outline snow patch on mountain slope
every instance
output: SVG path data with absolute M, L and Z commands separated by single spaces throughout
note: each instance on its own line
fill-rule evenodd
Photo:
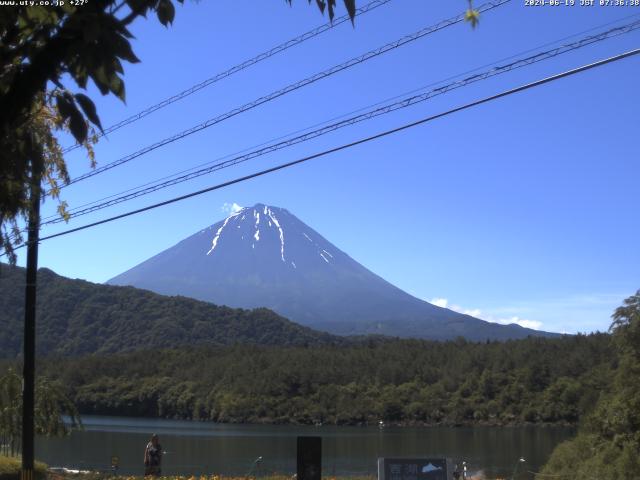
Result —
M 233 214 L 226 218 L 223 224 L 218 230 L 216 233 L 212 242 L 212 246 L 210 250 L 208 251 L 206 255 L 210 255 L 215 249 L 217 245 L 218 241 L 223 230 L 231 219 L 236 217 L 242 212 L 237 212 Z
M 281 258 L 283 262 L 285 262 L 284 251 L 284 233 L 282 228 L 274 213 L 271 210 L 271 209 L 265 206 L 265 214 L 268 215 L 271 220 L 278 230 L 281 244 Z

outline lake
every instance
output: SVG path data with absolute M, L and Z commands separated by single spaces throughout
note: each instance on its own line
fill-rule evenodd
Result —
M 522 456 L 526 461 L 518 469 L 538 471 L 556 445 L 574 435 L 575 429 L 560 427 L 389 427 L 384 428 L 370 427 L 235 425 L 188 421 L 92 416 L 83 416 L 85 431 L 77 431 L 64 438 L 37 438 L 36 443 L 36 457 L 49 465 L 80 469 L 109 470 L 112 456 L 119 456 L 119 474 L 142 474 L 144 448 L 152 433 L 158 433 L 166 454 L 163 461 L 163 474 L 199 475 L 204 474 L 245 475 L 249 473 L 268 474 L 273 472 L 295 474 L 296 437 L 300 435 L 322 436 L 323 442 L 323 475 L 376 474 L 376 458 L 383 456 L 444 456 L 466 461 L 471 472 L 481 470 L 492 476 L 510 476 L 518 459 Z M 256 473 L 254 462 L 259 456 L 263 459 Z

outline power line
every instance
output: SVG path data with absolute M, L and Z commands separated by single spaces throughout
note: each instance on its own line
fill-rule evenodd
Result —
M 632 18 L 640 16 L 640 14 L 632 14 L 613 21 L 607 22 L 558 39 L 517 53 L 501 59 L 466 71 L 409 91 L 349 112 L 315 124 L 263 142 L 259 144 L 226 155 L 174 173 L 99 199 L 74 207 L 70 212 L 76 211 L 134 191 L 196 170 L 216 162 L 236 156 L 242 153 L 249 152 L 253 149 L 268 145 L 272 142 L 278 141 L 299 133 L 306 132 L 312 129 L 349 116 L 403 97 L 420 92 L 426 88 L 444 83 L 464 76 L 515 58 L 520 56 L 585 34 Z M 50 215 L 43 220 L 59 218 L 59 215 Z
M 426 88 L 446 82 L 480 70 L 517 57 L 579 36 L 632 18 L 640 16 L 636 13 L 580 31 L 553 41 L 545 43 L 529 49 L 524 50 L 499 60 L 470 69 L 463 72 L 412 90 L 357 109 L 331 118 L 322 122 L 282 135 L 252 146 L 218 158 L 220 160 L 266 145 L 270 143 L 330 122 L 382 104 L 422 90 Z M 94 204 L 107 199 L 115 197 L 152 184 L 196 169 L 213 163 L 210 161 L 154 180 L 108 196 L 95 201 L 89 202 L 78 207 L 79 208 Z M 57 217 L 56 214 L 47 218 Z
M 185 98 L 219 81 L 258 63 L 285 51 L 352 19 L 346 14 L 336 18 L 331 22 L 323 24 L 294 38 L 293 38 L 238 64 L 168 98 L 141 111 L 105 129 L 98 137 L 104 136 L 141 119 L 169 105 Z M 375 0 L 357 9 L 355 15 L 362 15 L 390 2 L 392 0 Z M 79 147 L 79 143 L 63 149 L 63 153 L 67 153 Z
M 225 182 L 180 196 L 98 221 L 43 237 L 39 241 L 48 240 L 80 231 L 127 217 L 148 211 L 239 183 L 303 163 L 318 158 L 384 137 L 427 123 L 440 118 L 517 93 L 527 90 L 567 77 L 639 54 L 639 48 L 588 64 L 501 92 L 428 117 L 345 144 L 308 156 Z
M 306 133 L 274 145 L 264 142 L 257 147 L 267 147 L 252 151 L 248 148 L 243 151 L 248 153 L 206 168 L 198 168 L 214 163 L 208 162 L 142 185 L 79 206 L 69 211 L 72 218 L 97 211 L 210 173 L 317 137 L 356 123 L 425 101 L 437 95 L 522 67 L 620 35 L 628 33 L 640 27 L 640 21 L 636 21 L 598 33 L 564 45 L 503 65 L 425 93 L 421 93 L 394 103 L 330 125 L 326 125 L 330 120 L 294 132 L 290 135 L 300 132 Z M 546 43 L 539 48 L 560 42 L 640 15 L 634 14 L 562 38 L 553 42 Z M 412 91 L 407 93 L 414 93 L 433 85 L 438 85 L 450 79 L 475 72 L 487 66 L 495 65 L 500 62 L 516 58 L 519 54 L 514 54 L 501 60 L 479 67 Z M 65 219 L 56 214 L 45 218 L 42 225 L 59 223 Z M 369 107 L 365 107 L 352 112 L 336 117 L 333 120 L 364 110 Z M 532 48 L 520 53 L 521 54 L 533 52 L 537 48 Z M 307 130 L 319 125 L 325 125 L 314 131 Z M 217 159 L 221 160 L 238 154 L 231 154 Z M 403 96 L 399 95 L 385 101 L 398 99 Z M 372 106 L 383 105 L 383 101 Z M 286 138 L 286 135 L 273 140 Z
M 310 140 L 348 126 L 415 105 L 451 91 L 477 82 L 552 58 L 619 35 L 625 34 L 640 28 L 640 20 L 628 24 L 610 29 L 606 31 L 580 39 L 580 40 L 529 56 L 512 62 L 445 85 L 368 111 L 358 115 L 333 123 L 274 144 L 268 145 L 250 152 L 213 165 L 183 174 L 176 174 L 170 180 L 162 181 L 150 186 L 144 185 L 138 189 L 129 189 L 133 192 L 118 196 L 114 195 L 73 209 L 69 212 L 72 218 L 85 215 L 127 201 L 137 198 L 174 185 L 185 182 L 204 175 Z M 56 224 L 65 220 L 60 217 L 53 215 L 51 220 L 45 220 L 42 225 Z
M 70 185 L 94 176 L 121 165 L 150 152 L 200 131 L 266 103 L 274 100 L 289 93 L 379 56 L 428 35 L 461 22 L 465 20 L 465 12 L 454 17 L 441 21 L 436 24 L 422 29 L 383 46 L 325 70 L 250 102 L 174 135 L 166 138 L 103 166 L 79 176 L 60 188 Z M 481 14 L 510 2 L 512 0 L 494 0 L 476 8 Z
M 417 92 L 427 87 L 439 84 L 452 79 L 458 78 L 463 75 L 474 72 L 486 67 L 515 58 L 520 55 L 569 39 L 576 37 L 582 34 L 590 32 L 640 15 L 640 14 L 632 14 L 576 33 L 551 42 L 548 42 L 537 47 L 526 50 L 489 64 L 484 65 L 430 84 L 424 87 L 407 92 L 403 95 L 409 94 Z M 110 195 L 101 199 L 90 202 L 72 209 L 74 211 L 103 201 L 153 184 L 191 171 L 195 169 L 213 163 L 211 162 L 205 162 L 205 163 L 164 177 L 132 188 L 119 193 Z M 238 152 L 221 157 L 218 160 L 224 159 L 251 149 L 265 145 L 272 141 L 279 140 L 295 133 L 302 132 L 336 119 L 343 118 L 353 113 L 356 113 L 372 106 L 380 105 L 386 101 L 393 100 L 401 97 L 402 95 L 398 95 L 370 106 L 361 108 L 351 112 L 297 131 L 276 138 Z M 59 215 L 52 215 L 44 219 L 60 219 Z M 362 8 L 373 7 L 374 1 Z M 16 239 L 18 235 L 13 233 L 12 238 Z M 47 221 L 43 224 L 58 223 Z M 28 230 L 24 229 L 19 232 L 24 233 Z M 334 21 L 334 26 L 338 24 Z

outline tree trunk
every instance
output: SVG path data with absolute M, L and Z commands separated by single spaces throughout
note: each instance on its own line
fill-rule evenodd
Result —
M 22 480 L 33 480 L 34 458 L 34 401 L 35 379 L 35 348 L 36 326 L 36 297 L 38 250 L 40 213 L 42 163 L 42 157 L 34 154 L 30 186 L 30 206 L 29 211 L 25 298 L 24 341 L 23 392 L 22 429 Z

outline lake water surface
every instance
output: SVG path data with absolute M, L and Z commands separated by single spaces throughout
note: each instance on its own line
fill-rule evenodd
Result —
M 158 433 L 166 454 L 163 461 L 163 474 L 197 475 L 203 474 L 245 475 L 251 472 L 257 457 L 263 457 L 257 474 L 278 473 L 294 474 L 296 462 L 296 436 L 311 435 L 323 437 L 323 475 L 376 474 L 376 458 L 384 456 L 444 456 L 466 461 L 471 471 L 483 470 L 489 475 L 510 476 L 518 459 L 522 456 L 526 461 L 518 469 L 538 471 L 548 458 L 554 447 L 574 434 L 574 429 L 559 427 L 389 427 L 381 429 L 374 427 L 338 427 L 332 426 L 310 427 L 255 425 L 234 425 L 187 421 L 91 416 L 83 417 L 85 430 L 76 432 L 65 438 L 38 438 L 36 442 L 36 456 L 50 465 L 82 469 L 109 470 L 112 455 L 119 457 L 119 474 L 142 474 L 144 448 L 152 433 Z

